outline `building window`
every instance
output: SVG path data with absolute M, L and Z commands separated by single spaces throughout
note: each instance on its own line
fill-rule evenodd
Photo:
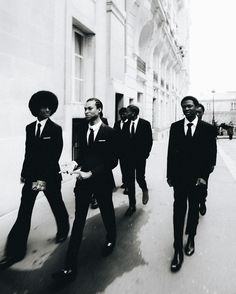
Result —
M 211 109 L 211 103 L 206 103 L 206 110 L 210 111 Z
M 133 98 L 129 98 L 129 105 L 135 104 L 134 103 L 134 99 Z
M 143 93 L 139 92 L 137 94 L 137 103 L 142 104 L 143 100 Z
M 146 72 L 146 65 L 145 61 L 143 61 L 138 55 L 137 60 L 137 69 L 143 73 L 145 74 Z
M 84 36 L 80 31 L 76 30 L 74 30 L 74 51 L 73 68 L 73 72 L 72 76 L 73 80 L 73 101 L 76 102 L 80 102 L 82 101 L 84 86 Z

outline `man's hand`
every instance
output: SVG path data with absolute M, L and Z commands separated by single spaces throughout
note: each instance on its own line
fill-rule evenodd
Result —
M 206 181 L 202 178 L 198 178 L 196 184 L 196 186 L 205 185 L 206 185 Z
M 72 161 L 72 162 L 64 164 L 63 164 L 59 173 L 63 173 L 72 175 L 73 174 L 75 169 L 78 165 L 75 161 Z
M 45 191 L 46 189 L 46 182 L 41 180 L 37 180 L 37 181 L 32 183 L 32 190 L 37 191 Z
M 92 172 L 91 171 L 85 172 L 84 172 L 80 170 L 77 171 L 77 170 L 72 173 L 77 174 L 77 178 L 82 181 L 82 180 L 86 180 L 90 178 L 92 176 Z

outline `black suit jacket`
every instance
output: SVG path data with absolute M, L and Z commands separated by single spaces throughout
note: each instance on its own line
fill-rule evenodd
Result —
M 85 184 L 94 185 L 95 190 L 98 189 L 105 189 L 106 187 L 113 188 L 114 186 L 114 181 L 112 173 L 112 169 L 118 164 L 117 149 L 117 135 L 115 130 L 108 126 L 103 123 L 100 127 L 94 142 L 92 146 L 88 146 L 87 141 L 87 134 L 88 126 L 81 128 L 78 140 L 79 146 L 79 150 L 76 158 L 75 159 L 82 171 L 92 171 L 92 178 L 88 182 L 87 180 L 83 181 Z M 77 181 L 76 186 L 80 185 L 81 181 Z
M 182 180 L 191 178 L 192 179 L 202 178 L 207 179 L 211 170 L 212 166 L 216 165 L 216 141 L 215 132 L 213 126 L 203 121 L 198 121 L 190 146 L 186 138 L 184 130 L 184 119 L 172 124 L 170 130 L 168 151 L 167 164 L 167 179 L 171 180 L 174 184 L 180 182 Z
M 129 121 L 126 125 L 125 123 L 125 139 L 126 143 L 125 144 L 127 152 L 127 155 L 130 156 L 137 158 L 141 158 L 145 159 L 148 158 L 152 147 L 153 142 L 151 125 L 150 124 L 147 120 L 139 118 L 135 133 L 134 138 L 131 139 L 130 134 L 130 124 L 133 122 Z
M 49 119 L 48 119 L 41 134 L 40 138 L 36 138 L 35 135 L 36 121 L 26 126 L 26 132 L 25 155 L 21 176 L 27 180 L 31 181 L 38 180 L 43 180 L 47 182 L 49 180 L 55 180 L 62 179 L 61 175 L 59 174 L 60 168 L 58 163 L 63 147 L 62 128 L 58 125 Z
M 120 124 L 121 120 L 119 120 L 114 123 L 114 127 L 113 128 L 119 132 L 121 131 L 121 129 Z

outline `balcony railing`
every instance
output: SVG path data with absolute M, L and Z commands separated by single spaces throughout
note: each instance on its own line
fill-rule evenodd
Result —
M 145 74 L 146 72 L 146 63 L 139 57 L 137 57 L 137 69 Z

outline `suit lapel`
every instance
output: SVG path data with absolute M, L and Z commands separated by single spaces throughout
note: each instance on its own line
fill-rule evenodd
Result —
M 198 120 L 198 121 L 193 137 L 196 138 L 197 138 L 201 129 L 201 127 L 202 125 L 200 120 Z
M 47 134 L 50 129 L 51 124 L 51 120 L 49 119 L 47 120 L 42 132 L 40 137 L 42 138 L 42 137 L 46 135 L 44 134 Z
M 180 127 L 179 134 L 180 132 L 181 136 L 185 138 L 186 134 L 185 136 L 184 124 L 184 120 L 185 119 L 181 120 L 179 125 Z
M 33 138 L 34 136 L 35 138 L 36 126 L 36 120 L 34 123 L 32 123 L 30 130 L 29 128 L 30 134 Z
M 102 123 L 99 129 L 96 137 L 94 142 L 96 142 L 101 138 L 103 137 L 104 131 L 104 123 Z

